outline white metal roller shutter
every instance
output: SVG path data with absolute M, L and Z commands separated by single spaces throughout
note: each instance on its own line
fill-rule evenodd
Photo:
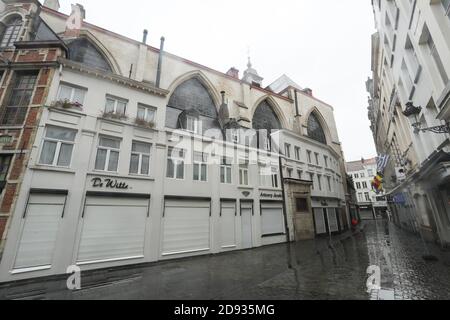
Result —
M 163 255 L 168 255 L 188 253 L 210 250 L 210 222 L 211 202 L 202 200 L 172 200 L 167 199 L 165 202 L 163 235 Z
M 360 209 L 360 216 L 362 220 L 374 220 L 374 217 L 373 212 L 371 208 L 367 208 L 363 209 Z
M 14 268 L 19 269 L 36 267 L 51 266 L 56 243 L 57 234 L 62 217 L 66 199 L 66 195 L 35 194 L 30 194 L 25 217 L 24 227 L 16 256 Z
M 275 202 L 271 203 L 270 201 L 261 203 L 262 227 L 262 235 L 265 236 L 270 235 L 285 234 L 285 228 L 283 210 L 283 204 Z
M 78 256 L 78 263 L 88 263 L 141 258 L 144 258 L 145 228 L 149 207 L 149 199 L 141 198 L 124 198 L 102 197 L 87 197 L 83 221 L 83 226 Z
M 221 244 L 222 248 L 231 248 L 236 247 L 236 220 L 237 206 L 236 202 L 228 201 L 221 201 L 221 215 L 220 219 L 221 235 Z
M 248 249 L 253 247 L 253 235 L 252 226 L 253 210 L 254 210 L 253 206 L 253 202 L 241 202 L 241 212 L 242 234 L 242 249 Z
M 324 213 L 322 208 L 318 208 L 314 209 L 314 215 L 316 230 L 316 234 L 320 235 L 321 234 L 325 234 L 327 233 L 325 220 Z
M 327 209 L 328 219 L 329 230 L 331 233 L 340 231 L 339 230 L 339 227 L 337 219 L 336 210 L 334 209 L 329 209 L 331 208 Z

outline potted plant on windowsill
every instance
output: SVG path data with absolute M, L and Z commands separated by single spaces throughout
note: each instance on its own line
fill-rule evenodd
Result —
M 152 121 L 147 121 L 143 119 L 137 118 L 135 119 L 135 123 L 137 126 L 149 129 L 154 129 L 155 127 L 155 123 Z
M 103 112 L 102 115 L 103 118 L 117 120 L 124 121 L 128 119 L 128 116 L 126 114 L 113 112 Z
M 75 109 L 81 111 L 83 110 L 83 105 L 77 102 L 73 102 L 67 99 L 63 100 L 59 100 L 52 103 L 51 107 L 56 108 L 69 110 L 67 109 Z

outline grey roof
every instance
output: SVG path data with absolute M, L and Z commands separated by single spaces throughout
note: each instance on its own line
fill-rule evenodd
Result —
M 353 172 L 362 171 L 366 168 L 364 166 L 368 165 L 372 165 L 376 164 L 376 158 L 371 158 L 373 159 L 364 159 L 364 164 L 362 160 L 358 161 L 347 162 L 346 164 L 346 168 L 347 172 Z
M 269 85 L 268 89 L 276 93 L 279 93 L 286 89 L 287 87 L 291 86 L 298 89 L 298 90 L 302 90 L 304 89 L 285 74 L 284 74 L 276 80 L 270 85 Z

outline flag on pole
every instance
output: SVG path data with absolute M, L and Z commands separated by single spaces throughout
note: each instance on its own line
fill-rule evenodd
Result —
M 389 155 L 379 155 L 381 156 L 377 157 L 377 172 L 382 173 L 383 173 L 388 164 L 390 157 Z

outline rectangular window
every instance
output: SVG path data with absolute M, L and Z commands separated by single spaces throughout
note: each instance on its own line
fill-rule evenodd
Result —
M 242 186 L 248 186 L 249 184 L 249 173 L 248 164 L 240 164 L 239 171 L 239 184 Z
M 312 183 L 312 190 L 315 190 L 315 186 L 314 175 L 313 173 L 309 173 L 310 179 L 310 180 Z
M 298 179 L 301 180 L 303 179 L 303 172 L 300 170 L 297 171 L 298 177 Z
M 292 178 L 293 176 L 293 169 L 289 168 L 287 170 L 287 174 L 289 178 Z
M 301 159 L 301 149 L 299 147 L 295 147 L 295 157 L 297 161 L 300 161 Z
M 12 159 L 12 155 L 1 155 L 0 158 L 0 194 L 1 194 L 6 186 L 7 180 L 8 175 Z
M 7 103 L 6 107 L 2 110 L 0 118 L 2 125 L 22 125 L 25 119 L 27 113 L 28 107 L 31 102 L 32 97 L 37 79 L 38 72 L 18 72 L 15 76 Z
M 328 157 L 326 156 L 324 156 L 324 163 L 326 168 L 328 168 Z
M 183 180 L 184 178 L 184 170 L 185 158 L 185 154 L 184 150 L 172 148 L 169 148 L 168 152 L 167 167 L 167 172 L 166 177 L 172 179 L 176 179 Z
M 361 184 L 362 183 L 358 182 L 356 183 L 356 187 L 358 190 L 361 189 Z
M 100 137 L 98 145 L 96 161 L 95 166 L 95 170 L 111 172 L 118 172 L 118 167 L 120 150 L 121 140 L 114 138 L 104 137 Z
M 200 134 L 201 132 L 201 127 L 199 119 L 193 116 L 187 115 L 186 118 L 186 131 L 196 134 Z
M 374 174 L 373 170 L 369 169 L 368 172 L 368 176 L 370 177 L 374 176 Z
M 363 189 L 367 189 L 368 187 L 367 186 L 367 182 L 362 182 L 362 185 Z
M 322 191 L 322 176 L 320 175 L 318 175 L 318 186 L 320 191 Z
M 130 164 L 130 174 L 143 175 L 148 176 L 150 173 L 150 163 L 151 149 L 152 145 L 147 143 L 137 142 L 133 142 L 132 146 L 132 150 Z
M 360 176 L 361 178 L 365 178 L 365 173 L 361 173 Z
M 196 181 L 206 182 L 207 180 L 207 160 L 208 158 L 206 154 L 199 152 L 194 152 L 193 173 L 193 180 Z
M 150 107 L 151 106 L 146 106 L 142 104 L 138 104 L 138 106 L 137 119 L 143 121 L 147 122 L 151 123 L 150 122 L 154 123 L 155 121 L 156 112 L 156 108 Z
M 450 18 L 450 0 L 441 0 L 441 2 L 445 12 L 445 15 Z
M 124 115 L 125 115 L 126 111 L 127 104 L 128 104 L 127 100 L 110 96 L 107 96 L 106 99 L 105 113 L 107 114 Z
M 365 200 L 368 202 L 372 201 L 371 200 L 369 193 L 366 192 L 364 195 L 365 195 Z
M 220 173 L 221 183 L 224 184 L 231 184 L 232 182 L 232 161 L 230 158 L 222 157 L 222 163 L 220 169 Z
M 49 126 L 46 130 L 46 134 L 44 140 L 40 157 L 39 164 L 52 166 L 63 167 L 70 167 L 72 158 L 72 154 L 77 131 L 69 129 L 57 127 Z
M 317 164 L 319 166 L 320 165 L 319 158 L 319 153 L 315 153 L 316 166 Z
M 331 193 L 332 192 L 332 188 L 331 179 L 330 177 L 327 177 L 328 189 Z
M 72 103 L 76 103 L 83 106 L 85 98 L 87 90 L 86 89 L 82 89 L 68 84 L 60 84 L 58 95 L 58 101 L 67 101 Z
M 285 156 L 288 158 L 292 157 L 291 156 L 291 145 L 286 143 L 285 146 Z
M 308 163 L 311 164 L 312 162 L 312 152 L 308 150 L 307 151 Z

